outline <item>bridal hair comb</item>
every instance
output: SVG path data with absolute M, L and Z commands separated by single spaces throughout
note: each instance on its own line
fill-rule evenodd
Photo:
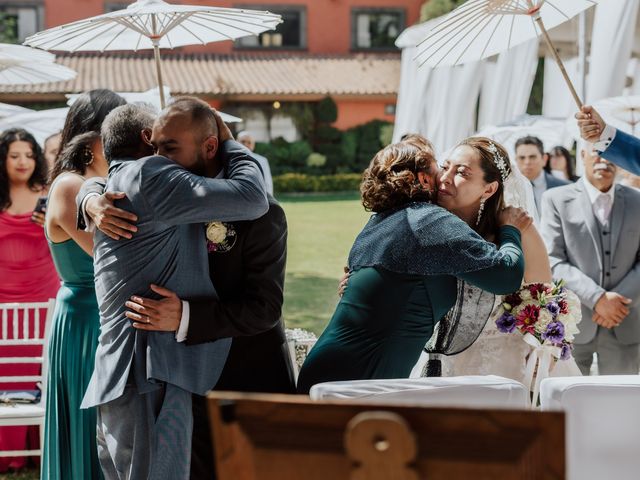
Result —
M 493 155 L 493 161 L 496 166 L 500 172 L 503 183 L 505 182 L 510 173 L 508 168 L 508 164 L 506 160 L 500 153 L 498 149 L 494 143 L 490 141 L 488 149 Z

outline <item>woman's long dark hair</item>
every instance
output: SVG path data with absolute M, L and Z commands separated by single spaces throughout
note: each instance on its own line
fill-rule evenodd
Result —
M 92 156 L 91 149 L 95 141 L 99 140 L 101 137 L 99 132 L 90 131 L 85 133 L 78 135 L 70 140 L 59 154 L 56 160 L 56 164 L 69 165 L 83 165 L 85 169 L 88 162 L 92 161 Z M 53 182 L 57 176 L 67 171 L 73 171 L 80 174 L 81 172 L 72 168 L 61 170 L 57 173 L 54 171 L 50 177 L 50 182 Z
M 11 206 L 10 189 L 8 174 L 6 164 L 9 148 L 11 144 L 17 141 L 23 141 L 30 144 L 35 162 L 35 170 L 28 181 L 28 185 L 32 190 L 37 191 L 46 186 L 47 180 L 47 171 L 48 167 L 41 148 L 35 139 L 30 133 L 23 129 L 13 128 L 0 133 L 0 211 L 4 211 Z
M 551 156 L 564 156 L 566 163 L 566 170 L 567 180 L 574 182 L 579 178 L 575 174 L 575 160 L 573 156 L 565 147 L 557 146 L 552 148 L 549 154 Z M 550 161 L 546 163 L 549 167 L 549 173 L 551 173 Z
M 486 201 L 483 213 L 479 225 L 471 225 L 483 238 L 488 239 L 492 238 L 497 240 L 499 232 L 499 217 L 501 210 L 505 207 L 504 198 L 504 186 L 501 172 L 497 166 L 495 155 L 492 151 L 491 145 L 494 145 L 498 153 L 505 161 L 508 174 L 510 174 L 511 170 L 508 152 L 498 143 L 484 137 L 471 137 L 462 141 L 459 145 L 464 145 L 470 147 L 475 150 L 479 157 L 484 181 L 488 183 L 496 181 L 499 185 L 497 191 Z
M 74 171 L 84 176 L 86 169 L 86 164 L 79 156 L 66 156 L 63 160 L 62 152 L 70 141 L 79 135 L 89 132 L 95 132 L 99 133 L 104 119 L 111 111 L 119 106 L 126 104 L 125 100 L 114 92 L 107 89 L 99 89 L 84 93 L 77 99 L 69 109 L 61 135 L 61 148 L 49 178 L 54 179 L 61 173 L 65 171 Z

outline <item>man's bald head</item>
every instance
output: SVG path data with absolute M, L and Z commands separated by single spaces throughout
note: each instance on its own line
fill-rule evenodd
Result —
M 188 121 L 189 125 L 193 132 L 197 132 L 199 138 L 195 138 L 200 141 L 212 136 L 218 137 L 218 130 L 216 120 L 213 109 L 204 101 L 196 97 L 186 96 L 182 96 L 174 99 L 169 106 L 164 109 L 157 120 L 161 122 L 168 117 L 182 117 Z
M 214 110 L 205 102 L 194 97 L 178 97 L 166 108 L 161 113 L 154 125 L 150 141 L 156 153 L 167 157 L 189 170 L 198 174 L 211 174 L 220 170 L 220 165 L 216 155 L 219 144 L 218 137 L 219 133 Z

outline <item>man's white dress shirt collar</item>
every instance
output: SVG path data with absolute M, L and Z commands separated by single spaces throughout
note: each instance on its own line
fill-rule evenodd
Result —
M 610 189 L 606 192 L 601 192 L 600 190 L 590 183 L 586 176 L 584 176 L 583 179 L 587 193 L 589 197 L 591 205 L 594 205 L 599 196 L 604 193 L 606 195 L 610 196 L 611 200 L 611 205 L 613 205 L 615 198 L 615 190 L 616 184 L 614 182 Z

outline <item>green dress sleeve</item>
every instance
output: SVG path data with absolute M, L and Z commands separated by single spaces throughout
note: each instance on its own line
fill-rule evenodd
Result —
M 500 246 L 499 250 L 503 255 L 501 261 L 496 265 L 487 269 L 479 270 L 458 275 L 459 278 L 486 291 L 500 295 L 504 295 L 512 293 L 518 290 L 521 286 L 525 268 L 524 255 L 521 244 L 521 234 L 519 230 L 512 226 L 507 225 L 500 228 L 499 238 L 500 240 Z

